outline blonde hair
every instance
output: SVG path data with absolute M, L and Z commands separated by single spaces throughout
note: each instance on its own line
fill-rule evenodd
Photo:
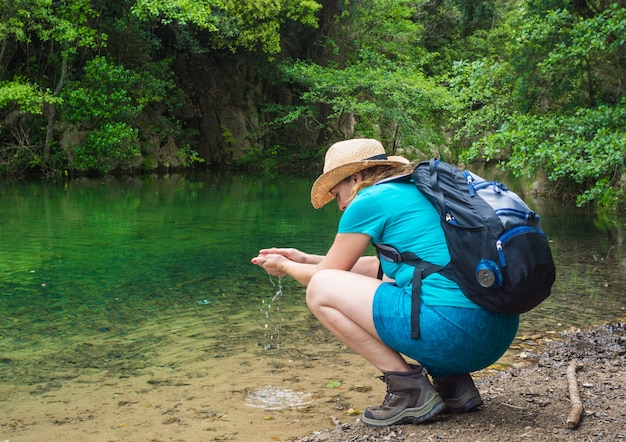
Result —
M 415 167 L 415 164 L 411 163 L 405 165 L 397 166 L 384 165 L 371 167 L 360 171 L 362 179 L 362 181 L 353 187 L 351 198 L 354 198 L 359 191 L 363 189 L 371 186 L 382 180 L 393 177 L 411 173 Z

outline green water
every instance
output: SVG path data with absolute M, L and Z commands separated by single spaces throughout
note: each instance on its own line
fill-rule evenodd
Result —
M 308 338 L 320 328 L 305 307 L 303 289 L 287 277 L 282 279 L 283 294 L 273 300 L 279 282 L 248 262 L 261 247 L 291 246 L 315 253 L 323 253 L 331 243 L 340 214 L 333 203 L 323 210 L 314 210 L 308 201 L 312 179 L 221 174 L 191 176 L 85 179 L 57 184 L 2 182 L 0 190 L 0 381 L 29 383 L 74 376 L 77 370 L 104 369 L 125 377 L 147 367 L 163 364 L 173 367 L 192 359 L 221 358 L 242 352 L 279 351 L 285 339 L 297 347 L 301 341 L 303 356 L 314 350 L 315 343 Z M 608 321 L 625 316 L 626 256 L 623 237 L 597 228 L 591 215 L 579 209 L 558 203 L 535 202 L 552 242 L 559 273 L 552 297 L 522 319 L 520 334 L 539 334 Z

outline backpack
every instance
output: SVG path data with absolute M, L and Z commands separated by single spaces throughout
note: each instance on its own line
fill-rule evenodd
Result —
M 374 244 L 379 258 L 398 263 L 402 262 L 414 266 L 412 305 L 412 326 L 411 337 L 419 338 L 419 299 L 421 291 L 421 280 L 436 272 L 456 282 L 467 297 L 480 306 L 491 311 L 512 314 L 524 313 L 537 306 L 550 295 L 556 272 L 547 237 L 541 229 L 539 215 L 530 209 L 519 196 L 499 182 L 488 181 L 468 171 L 462 171 L 443 161 L 434 159 L 418 163 L 411 175 L 404 177 L 411 180 L 439 212 L 451 260 L 446 266 L 436 265 L 423 260 L 411 252 L 400 252 L 391 245 Z

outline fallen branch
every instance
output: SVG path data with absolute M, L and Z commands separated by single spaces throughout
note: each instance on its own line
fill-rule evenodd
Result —
M 524 406 L 518 406 L 506 403 L 501 403 L 502 405 L 515 409 L 521 410 L 525 410 L 529 408 L 530 406 L 528 403 Z
M 570 397 L 571 407 L 566 421 L 567 425 L 567 428 L 572 429 L 577 427 L 580 421 L 583 411 L 583 407 L 580 399 L 578 386 L 576 372 L 579 369 L 583 366 L 578 360 L 574 359 L 570 364 L 567 370 L 567 377 Z

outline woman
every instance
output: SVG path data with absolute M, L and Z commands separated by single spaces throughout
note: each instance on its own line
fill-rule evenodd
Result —
M 467 298 L 455 283 L 436 272 L 422 280 L 419 321 L 420 337 L 411 339 L 411 302 L 413 266 L 362 256 L 370 243 L 390 245 L 402 251 L 410 251 L 433 264 L 446 265 L 450 258 L 438 213 L 412 182 L 387 178 L 410 173 L 413 167 L 402 157 L 387 157 L 381 143 L 371 139 L 355 139 L 336 143 L 330 147 L 325 157 L 324 172 L 314 183 L 311 194 L 312 205 L 319 209 L 335 198 L 343 212 L 333 244 L 325 256 L 307 254 L 296 249 L 284 248 L 263 249 L 252 261 L 274 276 L 289 275 L 305 286 L 307 305 L 320 322 L 340 340 L 382 372 L 382 378 L 387 384 L 387 394 L 382 405 L 367 408 L 363 417 L 364 424 L 375 426 L 422 422 L 443 411 L 459 413 L 474 410 L 483 403 L 469 373 L 492 364 L 506 351 L 517 331 L 519 316 L 491 312 L 480 307 Z M 409 365 L 402 355 L 415 359 L 422 365 Z M 384 280 L 378 279 L 379 266 L 385 275 Z M 433 379 L 432 385 L 425 373 L 425 368 Z

